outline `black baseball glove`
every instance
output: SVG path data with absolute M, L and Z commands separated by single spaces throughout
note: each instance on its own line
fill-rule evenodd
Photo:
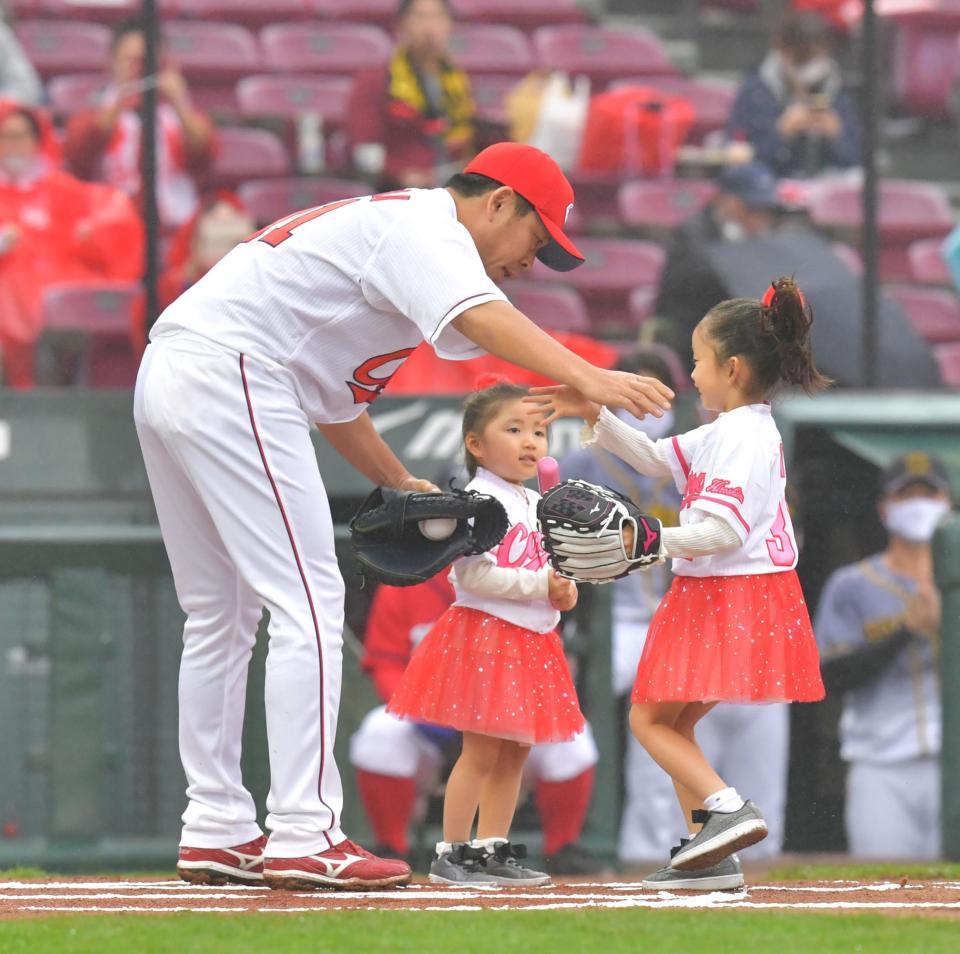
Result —
M 509 528 L 509 521 L 503 505 L 490 495 L 458 490 L 436 493 L 401 491 L 379 486 L 369 496 L 351 522 L 350 529 L 355 554 L 365 576 L 392 586 L 414 585 L 430 578 L 461 556 L 485 552 L 500 542 Z M 420 529 L 421 521 L 452 518 L 457 526 L 447 538 L 439 540 L 428 539 Z
M 537 514 L 545 548 L 549 554 L 551 563 L 559 575 L 582 582 L 605 583 L 622 577 L 636 570 L 662 562 L 661 523 L 656 518 L 642 514 L 633 502 L 610 488 L 574 479 L 558 484 L 543 495 L 538 503 Z

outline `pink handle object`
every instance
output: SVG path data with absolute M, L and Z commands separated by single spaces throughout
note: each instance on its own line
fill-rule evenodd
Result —
M 549 456 L 545 456 L 539 460 L 537 466 L 539 490 L 542 495 L 560 482 L 559 466 L 556 459 Z

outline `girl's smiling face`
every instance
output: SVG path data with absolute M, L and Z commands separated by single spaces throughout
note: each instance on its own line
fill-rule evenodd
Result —
M 547 431 L 540 419 L 527 413 L 524 406 L 518 398 L 503 402 L 479 434 L 474 432 L 468 433 L 465 442 L 467 450 L 473 455 L 479 465 L 507 481 L 520 484 L 536 476 L 538 461 L 547 454 Z

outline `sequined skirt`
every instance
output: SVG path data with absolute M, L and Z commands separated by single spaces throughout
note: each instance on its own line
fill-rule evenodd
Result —
M 687 701 L 771 702 L 820 700 L 824 695 L 818 652 L 805 600 L 795 571 L 740 576 L 676 577 L 651 622 L 632 693 L 632 702 Z
M 415 649 L 401 682 L 388 704 L 388 711 L 399 717 L 529 744 L 567 741 L 583 729 L 584 721 L 559 635 L 554 631 L 542 635 L 477 610 L 454 606 L 447 610 Z

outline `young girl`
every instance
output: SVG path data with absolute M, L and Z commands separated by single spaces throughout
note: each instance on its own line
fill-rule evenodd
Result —
M 829 383 L 812 364 L 809 336 L 812 319 L 794 280 L 780 277 L 762 300 L 738 299 L 721 302 L 704 317 L 693 332 L 694 382 L 705 408 L 721 413 L 713 422 L 676 437 L 654 441 L 567 387 L 537 389 L 532 400 L 548 422 L 563 414 L 582 415 L 593 428 L 593 440 L 648 475 L 672 475 L 682 495 L 680 526 L 663 531 L 664 555 L 673 557 L 674 581 L 651 622 L 633 689 L 630 723 L 634 735 L 672 779 L 692 836 L 673 850 L 670 864 L 643 882 L 648 888 L 737 888 L 744 882 L 735 851 L 761 840 L 768 833 L 760 811 L 717 775 L 698 747 L 694 732 L 697 722 L 719 702 L 813 701 L 823 697 L 817 651 L 807 609 L 795 572 L 797 548 L 784 493 L 786 476 L 781 438 L 771 415 L 769 397 L 782 385 L 795 385 L 811 392 Z
M 511 527 L 500 544 L 486 553 L 457 560 L 451 574 L 457 598 L 416 649 L 387 710 L 399 716 L 458 729 L 463 733 L 462 752 L 447 782 L 444 804 L 443 841 L 437 844 L 429 876 L 432 882 L 533 885 L 549 883 L 549 876 L 520 865 L 525 847 L 509 843 L 508 834 L 517 803 L 523 767 L 532 744 L 568 740 L 585 726 L 556 627 L 562 610 L 572 609 L 577 599 L 576 585 L 550 570 L 536 523 L 537 494 L 523 485 L 537 474 L 537 463 L 547 452 L 546 428 L 522 404 L 527 389 L 502 382 L 470 394 L 464 407 L 463 434 L 466 464 L 472 479 L 466 488 L 495 496 L 506 508 Z M 473 825 L 479 809 L 476 838 L 471 840 Z

